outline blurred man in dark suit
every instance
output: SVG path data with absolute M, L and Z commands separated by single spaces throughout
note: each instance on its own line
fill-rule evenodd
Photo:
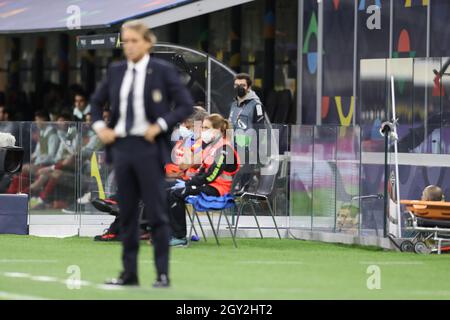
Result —
M 122 260 L 124 269 L 119 278 L 106 282 L 113 285 L 138 285 L 137 260 L 139 245 L 139 202 L 141 198 L 148 209 L 148 219 L 152 232 L 157 278 L 153 287 L 169 287 L 168 269 L 170 230 L 166 195 L 164 188 L 164 165 L 170 161 L 171 143 L 171 131 L 174 126 L 188 117 L 193 111 L 193 101 L 186 87 L 182 84 L 174 67 L 168 63 L 150 56 L 149 52 L 156 41 L 154 34 L 143 24 L 136 21 L 129 21 L 122 26 L 121 34 L 126 61 L 116 62 L 109 67 L 106 77 L 96 90 L 91 99 L 93 122 L 93 128 L 107 148 L 107 159 L 112 162 L 116 174 L 120 212 L 123 249 Z M 111 119 L 107 125 L 102 119 L 102 108 L 107 101 L 110 105 Z

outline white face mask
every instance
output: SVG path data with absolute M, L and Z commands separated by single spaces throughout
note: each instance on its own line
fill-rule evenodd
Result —
M 179 129 L 179 134 L 182 139 L 184 139 L 190 137 L 193 133 L 193 131 L 188 129 L 188 128 L 184 126 L 180 126 Z
M 201 136 L 204 143 L 208 144 L 209 143 L 212 141 L 214 137 L 212 129 L 208 129 L 208 130 L 202 132 Z

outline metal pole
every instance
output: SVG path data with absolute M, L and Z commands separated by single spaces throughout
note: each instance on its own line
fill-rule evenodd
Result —
M 303 25 L 304 3 L 302 0 L 298 0 L 298 43 L 299 49 L 297 53 L 297 99 L 297 124 L 302 124 L 302 108 L 303 110 L 302 101 L 302 85 L 303 63 L 303 55 L 301 49 L 303 45 Z
M 399 180 L 398 157 L 398 143 L 395 139 L 394 146 L 394 150 L 395 180 L 396 204 L 396 210 L 398 234 L 398 238 L 401 238 L 401 222 L 400 201 Z M 391 76 L 392 103 L 392 108 L 394 128 L 395 137 L 399 136 L 397 135 L 396 112 L 395 91 L 394 80 L 394 76 Z
M 317 86 L 316 91 L 316 125 L 322 125 L 322 82 L 323 60 L 323 0 L 317 0 L 318 4 L 318 40 L 317 47 L 318 45 L 317 68 L 317 77 L 316 82 Z
M 392 58 L 393 48 L 393 23 L 394 5 L 393 0 L 390 0 L 390 25 L 389 44 L 389 58 Z
M 356 108 L 358 104 L 357 101 L 357 69 L 358 65 L 357 61 L 358 55 L 357 57 L 358 40 L 357 36 L 358 28 L 358 1 L 354 1 L 354 44 L 353 65 L 353 95 L 355 103 L 352 120 L 353 126 L 357 125 L 356 124 Z
M 207 57 L 207 91 L 206 104 L 208 113 L 211 113 L 211 59 L 209 55 Z
M 389 210 L 388 206 L 389 206 L 389 200 L 388 190 L 389 176 L 388 155 L 389 150 L 388 149 L 389 146 L 388 141 L 388 135 L 386 132 L 385 134 L 384 149 L 385 153 L 384 158 L 384 190 L 384 220 L 383 233 L 383 237 L 387 237 L 387 229 Z

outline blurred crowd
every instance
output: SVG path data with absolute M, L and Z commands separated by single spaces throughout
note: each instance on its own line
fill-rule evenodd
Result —
M 8 90 L 6 93 L 0 91 L 0 121 L 34 121 L 36 113 L 47 114 L 50 121 L 56 121 L 61 114 L 70 115 L 70 121 L 85 121 L 84 116 L 90 113 L 90 107 L 88 103 L 89 92 L 88 94 L 81 85 L 77 84 L 70 85 L 67 90 L 63 90 L 60 85 L 55 84 L 51 82 L 46 82 L 43 86 L 41 93 L 38 98 L 35 94 L 28 94 L 23 91 Z
M 0 132 L 12 133 L 16 138 L 16 144 L 24 148 L 25 156 L 22 172 L 13 176 L 5 175 L 0 178 L 0 193 L 12 194 L 23 193 L 30 195 L 30 210 L 61 211 L 71 213 L 92 211 L 97 211 L 92 206 L 92 199 L 114 195 L 116 186 L 114 174 L 106 164 L 103 145 L 92 128 L 91 108 L 88 96 L 79 85 L 73 85 L 67 93 L 61 93 L 56 85 L 49 85 L 43 97 L 45 107 L 32 110 L 23 96 L 20 103 L 0 93 Z M 239 74 L 235 76 L 234 87 L 235 93 L 228 117 L 220 115 L 211 115 L 211 123 L 221 128 L 223 123 L 227 123 L 227 128 L 240 129 L 240 134 L 235 135 L 235 141 L 241 148 L 250 145 L 250 137 L 244 133 L 256 126 L 265 125 L 267 115 L 258 96 L 252 89 L 252 80 L 248 74 Z M 193 135 L 193 124 L 188 121 L 179 127 L 179 142 L 186 139 L 191 142 Z M 242 185 L 247 186 L 252 176 L 253 167 L 250 163 L 239 169 L 242 174 Z M 202 115 L 195 119 L 202 122 L 208 113 L 203 102 L 196 102 L 197 114 Z M 174 172 L 168 171 L 168 178 L 180 178 L 188 168 Z M 106 104 L 103 110 L 103 120 L 108 123 L 112 114 Z M 201 134 L 195 138 L 201 142 Z M 31 118 L 29 112 L 33 112 Z M 178 149 L 175 143 L 174 149 Z
M 76 85 L 71 86 L 68 94 L 69 102 L 63 94 L 57 91 L 57 86 L 50 85 L 44 96 L 45 107 L 35 110 L 29 108 L 26 98 L 22 98 L 21 105 L 0 93 L 0 132 L 7 132 L 13 134 L 16 138 L 16 144 L 24 147 L 27 156 L 21 173 L 13 176 L 2 176 L 0 182 L 0 192 L 14 194 L 19 192 L 29 194 L 31 209 L 62 210 L 67 213 L 76 212 L 76 205 L 84 205 L 79 201 L 75 201 L 76 188 L 89 190 L 91 182 L 91 161 L 93 153 L 101 151 L 102 145 L 91 128 L 91 108 L 86 94 L 80 86 Z M 83 173 L 87 177 L 80 182 L 76 177 L 76 171 Z M 110 111 L 105 107 L 103 116 L 105 121 L 109 121 Z M 98 159 L 95 160 L 98 169 Z

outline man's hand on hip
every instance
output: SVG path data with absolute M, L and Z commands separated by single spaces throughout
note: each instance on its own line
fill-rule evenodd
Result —
M 116 139 L 116 134 L 114 130 L 109 128 L 103 128 L 98 131 L 97 134 L 102 143 L 106 145 L 109 145 L 114 143 Z
M 157 124 L 150 124 L 145 134 L 145 139 L 150 142 L 153 143 L 154 143 L 156 138 L 162 131 L 161 127 Z

